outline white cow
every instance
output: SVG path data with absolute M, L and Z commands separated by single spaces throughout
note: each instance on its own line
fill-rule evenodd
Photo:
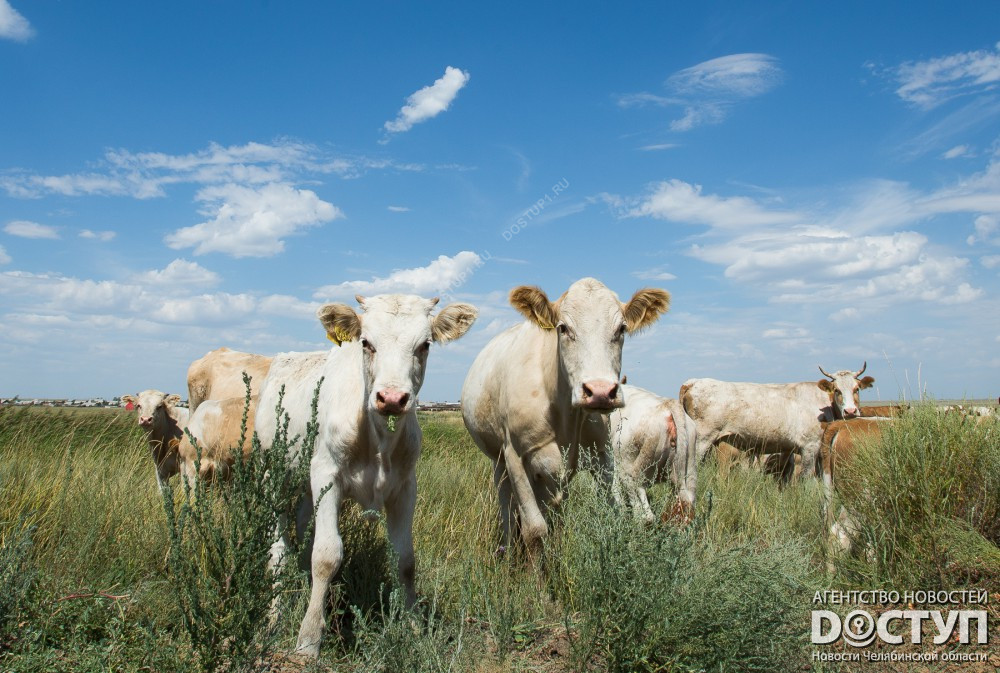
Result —
M 464 423 L 479 448 L 494 462 L 494 481 L 499 493 L 500 524 L 505 546 L 512 540 L 512 508 L 516 505 L 521 535 L 530 553 L 536 554 L 549 529 L 541 508 L 557 506 L 561 501 L 563 484 L 577 469 L 581 451 L 598 466 L 600 476 L 610 485 L 613 470 L 607 447 L 609 439 L 608 414 L 625 404 L 619 383 L 624 337 L 654 323 L 669 307 L 669 293 L 659 289 L 642 289 L 626 304 L 600 282 L 589 277 L 576 282 L 554 303 L 538 287 L 520 286 L 510 293 L 510 303 L 528 319 L 493 338 L 476 358 L 466 378 L 461 396 Z M 562 450 L 568 453 L 565 467 Z
M 230 477 L 232 466 L 235 460 L 232 450 L 240 446 L 241 430 L 244 410 L 247 409 L 247 422 L 241 450 L 245 458 L 250 453 L 258 396 L 251 396 L 248 407 L 245 397 L 203 401 L 189 419 L 187 429 L 176 448 L 183 473 L 189 481 L 197 477 L 207 481 L 226 480 Z M 188 433 L 197 441 L 197 447 L 192 442 Z M 200 449 L 200 462 L 198 454 Z
M 820 368 L 821 372 L 829 378 L 813 382 L 778 384 L 763 384 L 720 381 L 708 378 L 690 379 L 681 386 L 679 396 L 686 412 L 697 425 L 697 458 L 701 461 L 711 448 L 722 440 L 741 450 L 756 453 L 801 454 L 801 476 L 810 477 L 815 475 L 823 433 L 822 423 L 857 416 L 859 403 L 859 390 L 870 387 L 874 382 L 874 377 L 857 378 L 865 371 L 866 365 L 858 372 L 843 370 L 831 376 Z
M 157 483 L 162 489 L 170 477 L 180 472 L 180 462 L 177 451 L 177 447 L 189 418 L 188 409 L 176 406 L 180 401 L 180 396 L 176 394 L 167 394 L 159 390 L 149 389 L 134 395 L 127 394 L 120 397 L 124 402 L 133 404 L 139 426 L 146 431 L 147 441 L 156 470 Z
M 614 475 L 614 492 L 618 501 L 631 507 L 634 513 L 650 524 L 656 519 L 649 504 L 646 489 L 649 484 L 670 480 L 676 489 L 678 498 L 671 514 L 685 516 L 693 509 L 697 484 L 696 431 L 694 422 L 688 418 L 679 400 L 666 398 L 636 386 L 621 385 L 625 399 L 625 406 L 615 410 L 610 417 L 611 441 L 615 468 Z
M 187 375 L 190 414 L 194 414 L 201 403 L 208 399 L 221 400 L 231 398 L 244 398 L 246 390 L 242 375 L 245 371 L 251 378 L 251 395 L 257 395 L 270 366 L 272 357 L 232 350 L 226 347 L 221 347 L 194 361 L 189 367 Z
M 337 518 L 344 498 L 352 498 L 367 510 L 385 510 L 388 535 L 398 557 L 399 573 L 408 604 L 415 602 L 412 521 L 416 497 L 415 468 L 422 444 L 415 411 L 432 341 L 446 343 L 462 336 L 474 322 L 478 311 L 469 304 L 451 304 L 432 316 L 438 300 L 406 295 L 383 295 L 370 298 L 356 297 L 363 310 L 362 314 L 343 304 L 326 304 L 317 313 L 330 338 L 337 343 L 328 353 L 286 353 L 277 355 L 261 388 L 256 426 L 263 445 L 268 446 L 274 435 L 279 388 L 285 385 L 284 407 L 290 417 L 289 436 L 305 435 L 312 396 L 318 381 L 324 377 L 318 403 L 319 431 L 310 468 L 310 498 L 304 506 L 315 506 L 315 537 L 311 556 L 312 588 L 309 604 L 299 631 L 297 649 L 316 657 L 325 626 L 324 611 L 329 586 L 343 559 L 343 547 Z M 286 550 L 283 538 L 272 548 L 273 563 L 281 563 Z M 310 501 L 322 495 L 317 505 Z

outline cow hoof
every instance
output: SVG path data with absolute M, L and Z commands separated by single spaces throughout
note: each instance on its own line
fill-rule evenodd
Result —
M 665 510 L 661 516 L 661 521 L 665 524 L 669 524 L 683 526 L 689 525 L 694 519 L 694 510 L 692 505 L 685 501 L 675 501 L 670 510 Z

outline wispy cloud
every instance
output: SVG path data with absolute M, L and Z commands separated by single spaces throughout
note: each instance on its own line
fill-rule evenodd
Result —
M 79 232 L 79 237 L 89 239 L 99 240 L 105 242 L 113 240 L 116 236 L 116 232 L 108 230 L 96 232 L 88 229 L 84 229 Z
M 4 39 L 8 39 L 19 42 L 25 42 L 34 36 L 35 32 L 29 22 L 18 12 L 13 8 L 7 0 L 0 0 L 0 38 Z
M 924 108 L 932 108 L 954 97 L 995 89 L 1000 80 L 1000 42 L 991 51 L 987 49 L 965 52 L 924 60 L 903 63 L 892 71 L 899 85 L 896 92 L 903 100 Z
M 985 171 L 933 192 L 920 193 L 904 184 L 882 181 L 857 186 L 851 196 L 837 206 L 818 205 L 808 210 L 776 210 L 750 197 L 708 194 L 700 187 L 676 179 L 656 184 L 641 198 L 606 196 L 602 198 L 622 217 L 649 217 L 675 223 L 708 226 L 686 253 L 699 260 L 724 267 L 725 278 L 744 284 L 756 285 L 768 293 L 772 301 L 794 303 L 826 302 L 830 303 L 859 302 L 869 310 L 903 301 L 927 301 L 945 304 L 970 302 L 985 295 L 968 281 L 968 260 L 932 245 L 927 236 L 906 228 L 940 214 L 977 212 L 1000 214 L 1000 166 L 993 162 Z M 999 227 L 995 215 L 980 214 L 975 223 L 976 233 L 968 239 L 970 243 L 993 240 Z M 658 269 L 638 273 L 653 275 Z
M 650 269 L 633 271 L 630 275 L 641 280 L 652 281 L 668 281 L 677 279 L 676 275 L 665 270 L 661 267 Z
M 452 257 L 441 255 L 427 266 L 414 268 L 396 270 L 384 277 L 375 277 L 370 280 L 358 280 L 320 287 L 312 294 L 315 300 L 328 300 L 352 298 L 355 294 L 368 295 L 388 293 L 404 293 L 426 295 L 441 293 L 460 284 L 461 280 L 483 263 L 480 256 L 472 251 L 462 251 Z
M 212 252 L 221 252 L 238 258 L 272 256 L 284 250 L 284 238 L 305 229 L 344 216 L 337 207 L 321 199 L 311 190 L 297 189 L 287 183 L 272 183 L 258 187 L 231 184 L 207 187 L 199 191 L 196 198 L 207 205 L 202 212 L 212 218 L 204 222 L 180 229 L 166 236 L 164 240 L 170 248 L 178 249 L 193 247 L 196 255 Z
M 953 147 L 942 154 L 942 157 L 946 159 L 952 159 L 970 156 L 972 155 L 970 147 L 964 144 Z
M 242 145 L 223 146 L 215 143 L 200 151 L 177 155 L 155 152 L 136 153 L 123 149 L 107 151 L 96 166 L 100 170 L 60 175 L 41 175 L 27 171 L 8 171 L 0 177 L 0 189 L 17 198 L 38 198 L 48 194 L 71 196 L 124 196 L 141 199 L 166 197 L 168 187 L 179 184 L 212 185 L 226 184 L 259 185 L 275 182 L 286 182 L 332 174 L 344 178 L 353 178 L 374 170 L 390 170 L 412 172 L 426 170 L 422 164 L 401 163 L 389 158 L 341 155 L 332 155 L 311 145 L 291 140 L 278 140 L 271 144 L 252 142 Z
M 408 212 L 411 210 L 409 207 L 401 206 L 397 206 L 391 205 L 386 208 L 391 212 L 399 213 Z
M 664 82 L 668 95 L 664 96 L 648 93 L 629 94 L 619 97 L 619 104 L 626 107 L 648 105 L 684 107 L 684 115 L 670 123 L 671 130 L 682 132 L 704 125 L 722 123 L 733 104 L 765 94 L 780 83 L 783 74 L 776 58 L 766 54 L 752 53 L 730 55 L 706 61 L 674 73 Z
M 411 129 L 414 125 L 430 119 L 447 110 L 461 89 L 466 85 L 470 78 L 469 73 L 454 67 L 448 66 L 443 76 L 430 85 L 422 88 L 409 96 L 407 100 L 407 104 L 402 107 L 395 120 L 385 122 L 383 127 L 388 134 L 405 132 Z
M 0 265 L 11 263 L 12 259 L 6 252 L 6 250 L 2 247 L 4 246 L 0 246 Z
M 45 225 L 30 221 L 20 220 L 8 222 L 3 229 L 8 234 L 19 237 L 33 239 L 59 239 L 60 237 L 55 227 Z
M 178 287 L 195 287 L 199 288 L 210 287 L 218 284 L 220 279 L 218 274 L 203 267 L 194 262 L 183 259 L 177 259 L 169 263 L 163 270 L 150 270 L 135 275 L 133 279 L 136 283 L 147 285 L 158 285 Z
M 673 149 L 679 146 L 674 143 L 664 143 L 662 144 L 653 144 L 644 146 L 637 148 L 643 151 L 660 151 Z

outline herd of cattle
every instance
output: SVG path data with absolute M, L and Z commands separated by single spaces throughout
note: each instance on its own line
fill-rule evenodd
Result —
M 750 457 L 787 478 L 796 470 L 805 479 L 820 472 L 828 495 L 832 493 L 836 460 L 851 451 L 852 440 L 877 432 L 904 407 L 860 407 L 859 392 L 875 382 L 864 371 L 840 370 L 817 381 L 786 384 L 733 383 L 704 378 L 686 380 L 675 400 L 625 383 L 620 373 L 624 336 L 648 327 L 669 309 L 670 295 L 662 289 L 641 289 L 625 304 L 598 280 L 580 279 L 554 302 L 538 287 L 521 286 L 510 292 L 510 302 L 527 320 L 493 337 L 473 362 L 462 389 L 462 417 L 475 444 L 492 460 L 504 546 L 518 535 L 534 557 L 548 532 L 545 510 L 559 506 L 568 481 L 581 466 L 591 470 L 621 507 L 650 522 L 655 519 L 645 489 L 654 482 L 672 481 L 677 496 L 663 518 L 689 519 L 694 511 L 698 465 L 714 449 L 721 460 Z M 317 315 L 333 345 L 328 351 L 282 353 L 272 358 L 219 348 L 193 363 L 188 371 L 189 409 L 178 408 L 179 396 L 150 390 L 122 399 L 132 403 L 147 434 L 160 485 L 178 472 L 186 479 L 226 479 L 239 438 L 246 393 L 242 372 L 252 377 L 247 437 L 255 430 L 265 447 L 275 435 L 279 394 L 289 419 L 288 436 L 304 435 L 314 393 L 321 381 L 317 412 L 319 431 L 310 468 L 310 483 L 297 514 L 299 527 L 316 515 L 311 553 L 312 591 L 296 644 L 300 651 L 318 656 L 328 588 L 344 557 L 337 516 L 345 498 L 354 499 L 365 509 L 384 511 L 389 539 L 398 557 L 399 575 L 409 603 L 415 601 L 412 523 L 417 491 L 415 470 L 422 442 L 415 410 L 432 342 L 444 343 L 463 337 L 478 316 L 475 306 L 453 303 L 434 313 L 438 300 L 404 295 L 357 296 L 361 311 L 340 303 L 323 305 Z M 272 548 L 272 563 L 283 563 L 287 545 L 282 537 Z M 187 433 L 197 438 L 200 461 Z M 832 532 L 843 534 L 845 522 L 840 520 Z

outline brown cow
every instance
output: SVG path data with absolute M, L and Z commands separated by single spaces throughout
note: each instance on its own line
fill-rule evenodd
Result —
M 122 401 L 132 404 L 136 412 L 139 426 L 146 431 L 147 441 L 156 470 L 157 483 L 162 488 L 170 477 L 179 472 L 180 466 L 176 448 L 188 420 L 188 409 L 176 406 L 180 401 L 180 396 L 176 394 L 167 394 L 158 390 L 150 389 L 139 393 L 135 396 L 127 394 L 121 397 Z
M 884 418 L 892 418 L 902 416 L 910 410 L 909 405 L 892 404 L 888 405 L 875 405 L 859 407 L 860 417 L 865 418 L 879 417 Z

